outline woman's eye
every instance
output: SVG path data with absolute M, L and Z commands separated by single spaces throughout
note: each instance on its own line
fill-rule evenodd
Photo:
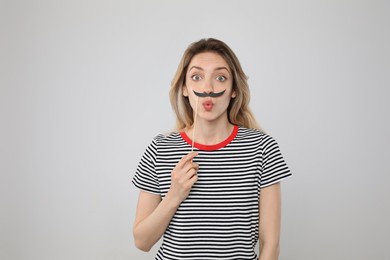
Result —
M 197 81 L 201 79 L 202 78 L 198 75 L 194 75 L 190 78 L 192 78 L 192 80 Z
M 221 75 L 222 76 L 219 76 L 216 78 L 217 80 L 222 82 L 226 80 L 226 77 Z

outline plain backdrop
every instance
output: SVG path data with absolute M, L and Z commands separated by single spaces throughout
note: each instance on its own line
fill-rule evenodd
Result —
M 388 1 L 370 0 L 224 1 L 197 1 L 65 0 L 2 0 L 0 4 L 0 120 L 0 204 L 0 259 L 9 260 L 92 260 L 153 259 L 158 245 L 149 253 L 138 251 L 133 244 L 132 231 L 138 191 L 131 183 L 137 164 L 144 150 L 154 136 L 171 130 L 175 123 L 168 97 L 170 83 L 183 52 L 190 43 L 205 37 L 213 37 L 223 40 L 236 52 L 249 79 L 252 97 L 251 106 L 259 122 L 278 142 L 294 176 L 283 182 L 283 223 L 280 260 L 302 260 L 388 259 L 390 205 L 389 201 L 390 165 L 389 79 L 390 71 L 390 7 Z

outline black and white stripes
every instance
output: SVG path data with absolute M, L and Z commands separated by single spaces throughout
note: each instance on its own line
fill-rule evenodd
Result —
M 195 144 L 195 150 L 199 151 L 199 155 L 193 160 L 199 164 L 198 180 L 194 185 L 187 199 L 183 201 L 170 223 L 164 235 L 162 245 L 157 254 L 156 259 L 245 259 L 256 259 L 254 248 L 258 239 L 258 228 L 259 218 L 258 203 L 261 189 L 277 182 L 291 174 L 282 156 L 276 141 L 271 137 L 256 130 L 236 126 L 231 136 L 223 143 L 209 147 Z M 145 191 L 157 194 L 164 198 L 170 187 L 171 171 L 182 157 L 191 151 L 191 140 L 183 133 L 173 133 L 167 136 L 160 135 L 155 138 L 146 150 L 139 164 L 133 180 L 134 185 Z

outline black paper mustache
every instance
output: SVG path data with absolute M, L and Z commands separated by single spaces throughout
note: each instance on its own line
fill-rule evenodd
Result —
M 210 97 L 214 98 L 219 97 L 223 95 L 225 93 L 226 89 L 224 90 L 223 91 L 214 93 L 214 92 L 207 93 L 203 92 L 204 93 L 196 92 L 194 89 L 193 91 L 196 96 L 201 97 Z

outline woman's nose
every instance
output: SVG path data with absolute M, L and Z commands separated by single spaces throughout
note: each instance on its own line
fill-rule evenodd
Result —
M 214 92 L 214 88 L 213 83 L 211 79 L 208 79 L 204 81 L 203 90 L 202 88 L 203 93 L 210 93 Z

